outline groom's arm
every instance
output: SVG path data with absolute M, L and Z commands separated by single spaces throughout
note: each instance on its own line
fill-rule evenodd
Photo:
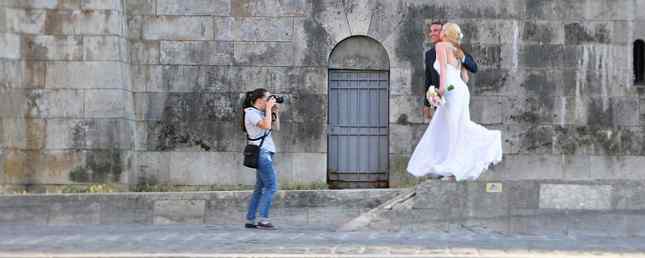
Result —
M 432 106 L 431 105 L 428 101 L 425 95 L 430 85 L 432 85 L 432 69 L 434 69 L 432 66 L 434 62 L 434 54 L 430 50 L 425 52 L 425 81 L 424 90 L 425 88 L 424 95 L 424 105 L 428 107 Z
M 478 68 L 477 64 L 472 56 L 466 53 L 464 53 L 464 59 L 462 63 L 463 63 L 465 68 L 470 72 L 473 73 L 477 73 L 478 69 Z

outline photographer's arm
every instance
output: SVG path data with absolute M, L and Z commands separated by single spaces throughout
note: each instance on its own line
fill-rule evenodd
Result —
M 272 110 L 274 105 L 275 105 L 275 99 L 272 98 L 267 101 L 266 106 L 266 110 L 269 112 L 265 112 L 265 116 L 263 118 L 260 122 L 258 122 L 257 126 L 263 129 L 271 129 L 272 127 L 272 116 L 270 111 Z

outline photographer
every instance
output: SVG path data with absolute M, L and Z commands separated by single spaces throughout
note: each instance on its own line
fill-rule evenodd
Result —
M 248 145 L 256 145 L 260 147 L 246 145 L 247 148 L 258 149 L 256 158 L 257 163 L 250 166 L 256 169 L 256 182 L 255 189 L 250 200 L 245 225 L 246 228 L 268 229 L 275 229 L 269 220 L 269 211 L 271 207 L 273 195 L 277 190 L 278 185 L 277 178 L 277 173 L 273 166 L 273 157 L 276 151 L 272 136 L 273 123 L 277 121 L 279 108 L 276 103 L 283 103 L 283 98 L 272 95 L 265 89 L 260 88 L 247 92 L 243 103 L 242 124 L 242 130 L 248 134 Z M 258 223 L 256 225 L 256 214 L 259 210 L 260 215 Z

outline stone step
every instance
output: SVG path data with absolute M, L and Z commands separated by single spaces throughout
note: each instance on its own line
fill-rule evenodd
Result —
M 393 199 L 339 227 L 341 231 L 367 230 L 416 231 L 449 231 L 465 229 L 480 232 L 493 232 L 511 234 L 550 234 L 616 236 L 645 236 L 645 183 L 638 181 L 594 181 L 590 182 L 544 181 L 485 181 L 463 182 L 427 181 L 418 185 L 414 190 L 404 193 Z
M 209 192 L 128 193 L 78 194 L 0 195 L 0 224 L 48 224 L 52 225 L 85 224 L 205 224 L 240 225 L 244 223 L 246 210 L 251 195 L 250 191 L 217 191 Z M 370 190 L 320 190 L 280 191 L 275 194 L 271 216 L 275 223 L 328 228 L 333 228 L 375 207 L 399 194 L 402 189 L 372 189 Z

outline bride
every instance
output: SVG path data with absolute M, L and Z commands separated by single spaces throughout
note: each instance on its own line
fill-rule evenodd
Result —
M 492 164 L 499 163 L 502 159 L 501 132 L 496 130 L 489 130 L 471 121 L 469 110 L 470 93 L 465 81 L 468 81 L 468 74 L 461 64 L 464 53 L 460 45 L 463 35 L 458 25 L 453 23 L 447 23 L 443 27 L 440 37 L 441 42 L 436 44 L 436 60 L 433 66 L 440 76 L 439 95 L 444 97 L 445 102 L 439 106 L 423 136 L 414 151 L 408 164 L 407 171 L 414 176 L 424 176 L 428 175 L 448 177 L 452 180 L 471 180 L 475 179 Z

